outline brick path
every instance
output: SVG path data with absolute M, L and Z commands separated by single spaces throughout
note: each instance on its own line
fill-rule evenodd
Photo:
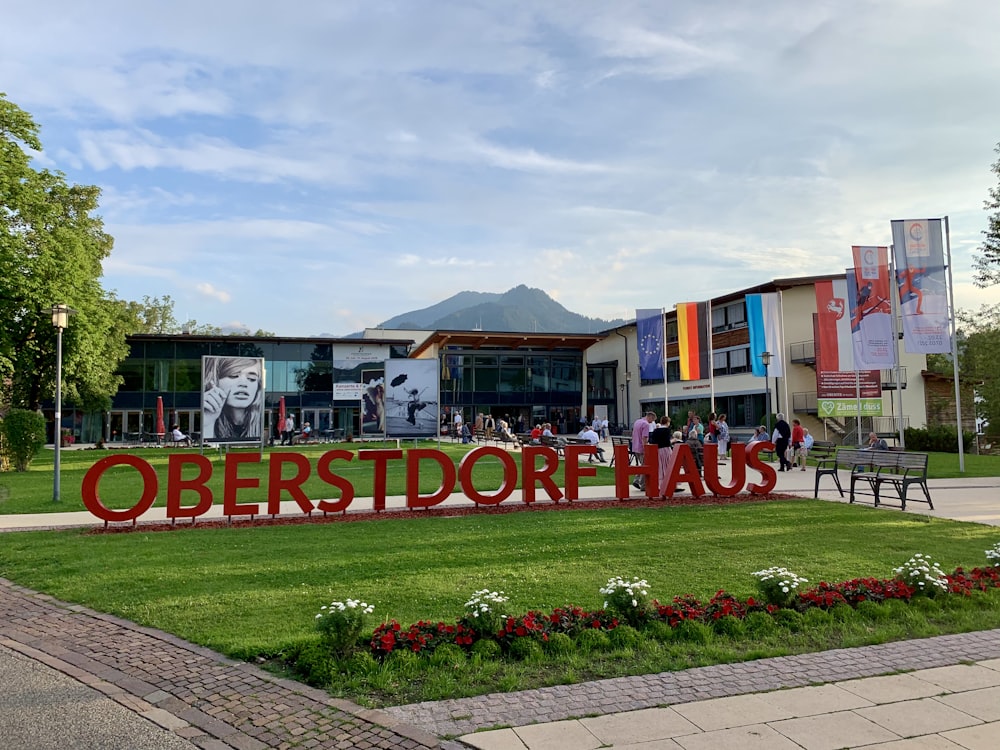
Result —
M 60 671 L 101 692 L 127 708 L 207 750 L 264 750 L 268 748 L 418 749 L 444 747 L 437 738 L 381 711 L 368 710 L 293 681 L 280 679 L 252 665 L 228 659 L 208 649 L 195 646 L 169 634 L 63 602 L 23 588 L 0 577 L 0 644 Z

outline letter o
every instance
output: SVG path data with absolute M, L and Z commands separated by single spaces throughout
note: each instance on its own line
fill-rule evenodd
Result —
M 151 508 L 158 494 L 158 477 L 152 466 L 144 460 L 136 456 L 128 454 L 119 454 L 105 457 L 96 462 L 87 472 L 83 480 L 81 492 L 84 505 L 94 515 L 106 522 L 121 522 L 134 521 Z M 106 470 L 117 465 L 128 465 L 138 470 L 143 482 L 143 493 L 138 502 L 131 509 L 118 511 L 107 508 L 100 500 L 97 489 L 100 478 Z
M 485 505 L 499 505 L 513 493 L 517 482 L 517 466 L 513 459 L 506 450 L 490 446 L 473 449 L 461 459 L 459 467 L 459 480 L 463 493 L 475 503 Z M 490 456 L 498 458 L 502 464 L 503 478 L 501 485 L 495 494 L 487 495 L 479 492 L 472 484 L 472 470 L 477 460 Z

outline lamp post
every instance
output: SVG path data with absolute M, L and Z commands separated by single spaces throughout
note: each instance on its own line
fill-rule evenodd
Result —
M 62 331 L 68 326 L 69 316 L 76 312 L 64 304 L 54 304 L 51 309 L 52 323 L 56 330 L 57 335 L 56 350 L 56 365 L 54 447 L 54 469 L 53 502 L 60 502 L 60 473 L 61 425 L 62 413 L 61 409 L 62 351 Z
M 626 421 L 626 425 L 630 425 L 631 423 L 629 411 L 630 405 L 630 382 L 632 378 L 632 374 L 630 371 L 626 371 L 625 375 L 626 383 L 626 399 L 625 403 Z
M 771 433 L 771 421 L 770 394 L 768 368 L 772 358 L 772 354 L 766 350 L 760 353 L 760 358 L 765 370 L 765 408 L 767 435 L 767 439 L 770 439 Z
M 625 397 L 624 393 L 625 389 L 625 383 L 619 384 L 620 398 L 620 409 L 618 413 L 618 421 L 621 425 L 625 423 L 625 412 L 624 414 Z

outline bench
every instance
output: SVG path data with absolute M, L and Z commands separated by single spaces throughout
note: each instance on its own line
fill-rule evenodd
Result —
M 818 459 L 824 459 L 832 457 L 836 453 L 837 445 L 831 441 L 823 441 L 815 440 L 813 445 L 809 450 L 809 456 Z
M 888 483 L 894 487 L 901 502 L 901 509 L 905 511 L 909 486 L 914 483 L 922 489 L 926 502 L 933 511 L 933 506 L 927 483 L 928 454 L 899 451 L 879 451 L 841 448 L 831 457 L 819 459 L 817 465 L 814 496 L 818 496 L 820 478 L 826 474 L 832 475 L 842 498 L 844 494 L 837 472 L 840 467 L 851 472 L 850 503 L 854 503 L 857 483 L 864 482 L 870 487 L 876 508 L 880 503 L 880 492 L 883 484 Z
M 631 437 L 624 435 L 612 435 L 611 438 L 612 448 L 611 452 L 612 456 L 609 466 L 613 466 L 615 458 L 615 451 L 618 446 L 626 446 L 629 450 L 629 465 L 635 465 L 638 461 L 638 457 L 631 452 Z

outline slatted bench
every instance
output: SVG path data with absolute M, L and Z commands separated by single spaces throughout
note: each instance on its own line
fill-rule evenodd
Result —
M 612 457 L 609 466 L 613 466 L 615 458 L 615 450 L 619 445 L 629 448 L 629 464 L 633 465 L 637 463 L 638 459 L 635 455 L 631 453 L 631 437 L 624 435 L 613 435 L 610 437 L 612 445 Z
M 815 440 L 809 451 L 809 456 L 816 459 L 824 459 L 832 457 L 837 452 L 837 445 L 831 441 L 821 441 Z
M 915 499 L 920 502 L 926 502 L 933 511 L 933 506 L 927 483 L 928 454 L 902 451 L 879 451 L 841 448 L 834 456 L 820 459 L 817 465 L 814 496 L 818 496 L 819 483 L 822 475 L 832 475 L 842 498 L 844 494 L 837 472 L 839 467 L 850 471 L 850 503 L 855 503 L 856 486 L 862 482 L 867 484 L 874 498 L 874 506 L 878 506 L 881 500 L 880 493 L 882 485 L 888 483 L 894 487 L 901 502 L 901 509 L 905 511 L 909 485 L 916 484 L 922 489 L 925 500 Z

